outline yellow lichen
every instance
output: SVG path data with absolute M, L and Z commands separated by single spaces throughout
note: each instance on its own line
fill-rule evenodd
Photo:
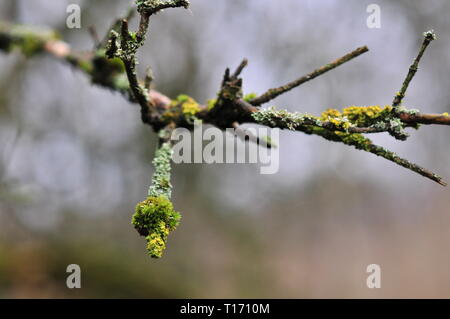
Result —
M 348 129 L 350 126 L 351 128 L 351 124 L 348 120 L 348 119 L 342 116 L 341 112 L 335 109 L 328 109 L 322 113 L 319 119 L 323 122 L 330 122 L 334 124 L 337 128 Z
M 339 110 L 333 109 L 328 109 L 322 113 L 321 116 L 321 120 L 328 120 L 330 118 L 337 118 L 341 117 L 341 112 Z
M 343 109 L 343 116 L 347 118 L 351 123 L 361 127 L 369 126 L 375 123 L 376 121 L 385 117 L 392 111 L 392 107 L 387 105 L 383 108 L 377 105 L 375 106 L 363 106 L 365 107 L 357 106 L 351 106 Z
M 258 94 L 254 93 L 248 93 L 250 94 L 246 94 L 243 98 L 244 101 L 249 102 L 253 99 L 257 98 L 258 96 Z
M 207 101 L 207 110 L 209 111 L 214 108 L 215 104 L 217 103 L 217 99 L 211 99 Z
M 147 243 L 147 248 L 149 255 L 155 258 L 161 258 L 164 250 L 165 250 L 166 246 L 166 245 L 163 239 L 160 235 L 156 233 L 153 233 L 148 236 L 147 237 L 148 245 Z
M 132 223 L 136 229 L 141 235 L 146 237 L 147 243 L 147 249 L 150 256 L 154 258 L 160 258 L 162 255 L 165 248 L 169 232 L 175 230 L 179 223 L 181 216 L 178 212 L 174 211 L 173 206 L 169 199 L 164 196 L 149 196 L 146 200 L 138 204 L 136 207 L 135 213 L 132 218 Z
M 181 110 L 183 114 L 187 117 L 191 117 L 193 116 L 201 110 L 200 105 L 191 97 L 187 95 L 182 94 L 177 97 L 177 99 L 173 100 L 172 103 L 172 107 L 176 107 L 181 106 Z
M 188 102 L 183 103 L 182 108 L 182 112 L 187 116 L 193 116 L 201 110 L 198 103 L 197 103 L 193 100 Z
M 163 113 L 161 117 L 162 121 L 169 123 L 169 122 L 177 120 L 180 117 L 181 113 L 180 111 L 176 112 L 177 111 L 167 111 Z
M 388 105 L 384 107 L 376 106 L 352 106 L 345 108 L 341 111 L 334 109 L 328 109 L 321 114 L 319 120 L 323 122 L 328 122 L 334 124 L 338 128 L 347 130 L 349 128 L 353 126 L 362 127 L 368 127 L 375 124 L 380 121 L 381 121 L 391 115 L 392 107 Z

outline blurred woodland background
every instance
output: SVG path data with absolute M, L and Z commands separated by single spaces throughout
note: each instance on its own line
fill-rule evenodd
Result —
M 210 165 L 191 164 L 175 165 L 173 176 L 175 208 L 184 215 L 180 227 L 170 236 L 167 251 L 160 261 L 146 256 L 145 242 L 131 226 L 130 219 L 136 204 L 145 198 L 152 172 L 151 161 L 156 139 L 149 127 L 142 124 L 138 107 L 127 102 L 122 96 L 92 85 L 84 75 L 46 55 L 28 60 L 20 54 L 0 54 L 0 297 L 198 298 L 205 297 L 221 298 L 404 297 L 450 297 L 450 190 L 376 156 L 299 133 L 281 132 L 279 174 L 261 176 L 257 165 L 232 164 Z M 294 79 L 362 45 L 368 45 L 371 51 L 276 100 L 273 104 L 289 110 L 319 114 L 322 110 L 353 105 L 390 104 L 420 46 L 423 32 L 433 28 L 439 37 L 429 47 L 403 104 L 432 113 L 450 111 L 450 18 L 450 1 L 440 0 L 424 1 L 192 0 L 191 11 L 169 10 L 152 18 L 149 40 L 140 52 L 140 67 L 153 66 L 156 88 L 172 97 L 184 92 L 203 102 L 216 95 L 225 67 L 235 66 L 246 56 L 250 63 L 244 74 L 244 92 L 260 92 Z M 56 28 L 75 50 L 92 50 L 93 43 L 87 28 L 94 26 L 102 37 L 113 20 L 125 13 L 131 2 L 115 0 L 0 0 L 0 20 Z M 373 140 L 440 174 L 450 181 L 449 127 L 430 126 L 422 128 L 403 143 L 382 134 Z M 83 29 L 66 29 L 66 7 L 71 3 L 81 4 Z M 82 289 L 66 289 L 67 264 L 80 264 L 82 271 Z M 366 288 L 367 264 L 380 264 L 382 272 L 382 289 Z M 373 2 L 381 6 L 381 29 L 368 29 L 366 7 Z

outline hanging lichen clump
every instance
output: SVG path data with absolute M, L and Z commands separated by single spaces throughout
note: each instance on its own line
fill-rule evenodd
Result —
M 132 218 L 132 223 L 141 236 L 145 236 L 147 241 L 147 250 L 149 255 L 154 258 L 161 258 L 165 249 L 169 232 L 175 230 L 178 225 L 181 218 L 180 214 L 174 210 L 173 205 L 170 200 L 172 187 L 170 182 L 172 150 L 169 143 L 163 143 L 160 148 L 156 151 L 153 163 L 155 170 L 152 180 L 152 185 L 150 186 L 147 199 L 136 206 L 135 213 Z

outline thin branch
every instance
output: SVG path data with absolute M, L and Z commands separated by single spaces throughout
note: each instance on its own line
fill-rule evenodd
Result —
M 141 16 L 141 17 L 136 37 L 138 43 L 142 45 L 145 40 L 146 36 L 149 27 L 150 17 L 155 14 L 168 8 L 174 8 L 183 7 L 188 10 L 190 4 L 188 0 L 173 0 L 169 1 L 151 0 L 137 0 L 137 9 Z
M 122 21 L 125 20 L 129 21 L 134 17 L 136 13 L 135 8 L 131 7 L 128 11 L 126 15 L 121 18 L 116 19 L 111 25 L 107 33 L 105 33 L 105 37 L 102 40 L 97 48 L 98 49 L 106 47 L 107 44 L 110 38 L 110 35 L 111 31 L 121 32 L 120 31 L 122 25 Z
M 280 95 L 289 91 L 299 86 L 304 83 L 313 79 L 351 60 L 368 51 L 367 46 L 363 46 L 349 53 L 334 61 L 329 63 L 300 78 L 281 87 L 268 90 L 267 92 L 256 98 L 250 101 L 250 104 L 257 106 L 264 104 L 274 99 Z
M 257 145 L 265 147 L 269 149 L 271 148 L 275 148 L 276 146 L 270 140 L 262 138 L 254 134 L 250 131 L 244 128 L 242 128 L 238 122 L 234 122 L 233 121 L 232 126 L 235 130 L 236 135 L 244 141 L 249 141 L 254 143 Z
M 420 166 L 400 157 L 395 153 L 375 144 L 369 139 L 361 134 L 342 132 L 324 127 L 323 123 L 315 117 L 298 113 L 290 113 L 283 110 L 279 111 L 272 109 L 267 110 L 262 110 L 253 113 L 253 118 L 255 123 L 274 128 L 286 129 L 294 131 L 299 131 L 307 134 L 320 136 L 328 141 L 339 142 L 382 157 L 388 160 L 428 178 L 438 183 L 443 186 L 447 185 L 441 177 Z
M 402 121 L 403 122 L 409 124 L 424 124 L 428 125 L 432 124 L 443 125 L 450 125 L 450 117 L 449 115 L 441 114 L 428 114 L 418 113 L 412 114 L 404 112 L 402 113 L 403 112 L 399 113 L 399 117 Z
M 148 67 L 147 70 L 146 74 L 145 83 L 144 85 L 148 92 L 149 91 L 151 90 L 151 85 L 154 79 L 154 77 L 153 72 L 151 67 Z
M 136 62 L 134 54 L 131 52 L 125 52 L 125 55 L 121 58 L 124 63 L 131 90 L 136 100 L 141 106 L 143 114 L 146 113 L 149 105 L 149 100 L 144 88 L 140 84 L 137 78 L 136 69 Z M 130 44 L 131 38 L 129 32 L 127 19 L 122 21 L 121 38 L 121 44 L 122 50 L 126 50 Z
M 447 183 L 443 181 L 442 177 L 410 161 L 399 156 L 395 153 L 385 148 L 375 144 L 369 139 L 361 135 L 357 134 L 354 138 L 354 134 L 348 135 L 333 135 L 327 132 L 322 135 L 317 131 L 312 130 L 312 134 L 316 134 L 321 136 L 329 140 L 341 142 L 347 145 L 351 145 L 360 150 L 366 151 L 383 158 L 403 167 L 421 175 L 429 179 L 434 181 L 443 186 L 447 186 Z
M 91 26 L 88 28 L 91 37 L 94 43 L 94 48 L 98 48 L 101 44 L 101 40 L 100 39 L 97 31 L 95 27 L 96 26 Z
M 236 103 L 244 112 L 249 113 L 254 113 L 260 111 L 256 107 L 247 102 L 242 99 L 238 99 L 236 102 Z
M 146 34 L 148 30 L 149 26 L 150 19 L 150 15 L 149 15 L 142 13 L 141 16 L 140 23 L 139 21 L 139 26 L 138 30 L 136 34 L 136 38 L 138 42 L 139 43 L 143 43 L 145 40 Z
M 370 127 L 350 127 L 346 129 L 338 127 L 334 124 L 330 122 L 326 121 L 321 123 L 320 127 L 322 127 L 330 130 L 353 134 L 370 134 L 386 132 L 386 128 Z
M 188 0 L 171 0 L 167 1 L 155 0 L 137 0 L 138 13 L 150 16 L 166 9 L 171 8 L 177 8 L 182 7 L 188 9 L 190 4 Z
M 237 79 L 244 69 L 248 64 L 248 61 L 245 57 L 242 62 L 240 64 L 235 71 L 232 76 L 232 78 Z
M 149 26 L 150 20 L 150 16 L 166 8 L 170 8 L 181 7 L 188 8 L 190 3 L 186 0 L 173 0 L 165 2 L 157 0 L 138 0 L 136 5 L 141 16 L 138 29 L 135 36 L 129 32 L 128 21 L 123 18 L 120 33 L 120 51 L 117 45 L 117 32 L 112 31 L 109 41 L 110 45 L 107 51 L 107 57 L 118 57 L 123 61 L 129 83 L 130 89 L 134 97 L 141 107 L 141 114 L 144 124 L 150 118 L 152 124 L 155 118 L 159 118 L 158 110 L 148 93 L 146 87 L 141 85 L 137 77 L 136 64 L 136 54 L 138 50 L 144 43 Z M 150 87 L 153 76 L 147 76 L 144 86 Z
M 431 30 L 424 33 L 424 40 L 417 56 L 410 67 L 406 77 L 399 92 L 395 96 L 392 104 L 394 113 L 398 111 L 398 106 L 400 106 L 410 83 L 413 78 L 418 70 L 419 63 L 426 49 L 431 42 L 437 38 L 433 30 Z
M 398 156 L 397 154 L 386 149 L 380 146 L 371 143 L 368 147 L 369 152 L 382 157 L 399 165 L 403 167 L 413 171 L 423 176 L 436 182 L 445 187 L 447 183 L 443 181 L 441 177 L 430 171 L 418 165 Z

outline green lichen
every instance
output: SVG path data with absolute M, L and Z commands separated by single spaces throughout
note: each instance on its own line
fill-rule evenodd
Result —
M 195 103 L 187 103 L 187 102 L 182 105 L 182 110 L 183 114 L 187 117 L 192 117 L 196 115 L 201 109 L 200 110 L 199 104 Z
M 178 98 L 179 102 L 183 103 L 182 104 L 182 111 L 185 116 L 190 117 L 195 116 L 201 109 L 198 103 L 192 98 L 186 95 L 180 95 Z
M 85 59 L 75 56 L 70 55 L 65 59 L 73 65 L 79 68 L 90 76 L 93 83 L 116 90 L 123 93 L 128 92 L 130 88 L 123 61 L 117 57 L 108 58 L 104 49 L 96 50 L 94 57 L 91 59 Z
M 366 151 L 370 151 L 369 147 L 372 143 L 372 141 L 361 134 L 351 134 L 340 132 L 335 132 L 336 134 L 341 140 L 344 144 L 348 145 L 353 146 L 357 149 Z
M 325 111 L 318 117 L 313 116 L 306 114 L 296 113 L 292 113 L 282 110 L 277 110 L 273 108 L 254 113 L 252 116 L 258 123 L 272 127 L 277 126 L 291 130 L 295 130 L 304 125 L 308 125 L 323 126 L 327 124 L 327 128 L 330 129 L 330 123 L 332 124 L 331 128 L 346 131 L 351 127 L 369 127 L 375 125 L 381 126 L 388 118 L 392 116 L 391 111 L 393 107 L 387 106 L 383 108 L 376 106 L 360 107 L 358 106 L 345 107 L 342 112 L 335 109 L 329 109 Z
M 136 54 L 138 50 L 144 43 L 144 39 L 137 39 L 136 34 L 132 32 L 125 33 L 124 36 L 116 31 L 115 30 L 111 30 L 109 35 L 109 39 L 107 44 L 105 53 L 107 58 L 118 58 L 123 61 L 131 62 L 132 64 L 136 63 Z
M 42 40 L 35 36 L 31 34 L 27 34 L 22 37 L 21 41 L 17 41 L 17 46 L 19 46 L 22 52 L 25 56 L 30 57 L 42 51 L 44 43 Z
M 82 60 L 80 61 L 76 61 L 79 68 L 86 73 L 90 75 L 92 75 L 94 71 L 94 66 L 91 60 Z M 70 63 L 70 58 L 69 61 Z
M 93 83 L 94 83 L 109 87 L 114 87 L 118 84 L 122 87 L 125 85 L 119 80 L 126 78 L 124 62 L 119 57 L 107 58 L 104 50 L 99 50 L 92 61 L 92 67 L 90 72 L 92 79 Z M 125 86 L 129 89 L 129 84 Z
M 148 254 L 153 258 L 161 258 L 166 246 L 168 236 L 171 231 L 175 230 L 178 225 L 181 218 L 180 214 L 174 210 L 173 205 L 168 198 L 162 195 L 163 196 L 150 196 L 144 201 L 138 204 L 136 207 L 135 213 L 132 218 L 132 223 L 136 229 L 141 235 L 146 237 Z
M 108 59 L 106 56 L 106 51 L 103 49 L 99 49 L 101 50 L 97 50 L 95 54 L 95 58 L 103 61 L 107 61 L 108 67 L 112 72 L 119 73 L 125 73 L 126 71 L 125 66 L 122 60 L 116 57 L 117 58 Z
M 385 131 L 399 140 L 406 140 L 409 136 L 405 130 L 405 125 L 393 110 L 392 106 L 387 105 L 383 108 L 377 105 L 373 106 L 351 106 L 343 109 L 342 113 L 337 110 L 330 109 L 321 114 L 320 120 L 323 122 L 330 122 L 338 129 L 342 129 L 346 131 L 351 127 L 374 128 L 379 131 Z M 405 108 L 401 107 L 401 113 L 416 114 L 420 111 L 412 109 L 408 110 Z
M 171 105 L 168 111 L 163 114 L 163 119 L 167 121 L 175 120 L 177 121 L 181 119 L 189 123 L 193 123 L 196 119 L 196 114 L 201 111 L 201 108 L 198 102 L 197 102 L 191 97 L 184 94 L 180 94 L 176 99 L 172 100 Z
M 166 1 L 156 0 L 136 0 L 137 9 L 139 13 L 151 15 L 156 13 L 166 8 L 170 8 L 183 7 L 188 10 L 190 4 L 188 0 L 170 0 Z
M 215 106 L 217 102 L 217 99 L 209 99 L 207 102 L 207 109 L 208 111 L 212 110 Z
M 270 136 L 264 136 L 262 137 L 261 138 L 261 139 L 265 145 L 266 146 L 269 148 L 276 148 L 278 147 L 277 143 L 274 142 Z
M 126 74 L 121 74 L 119 75 L 118 75 L 113 78 L 112 85 L 113 88 L 120 92 L 128 92 L 129 90 L 129 82 L 127 77 Z
M 255 93 L 248 93 L 250 94 L 246 94 L 243 98 L 244 101 L 249 102 L 254 99 L 258 97 L 259 96 Z
M 407 114 L 412 115 L 416 115 L 421 112 L 417 109 L 409 109 L 403 106 L 398 106 L 397 109 L 396 108 L 398 114 L 404 113 Z
M 18 48 L 25 56 L 30 57 L 43 51 L 46 43 L 50 41 L 55 41 L 60 39 L 59 35 L 53 31 L 37 28 L 32 28 L 23 26 L 11 25 L 3 23 L 0 23 L 0 50 L 8 52 Z
M 169 143 L 163 143 L 161 147 L 156 151 L 153 163 L 155 170 L 152 180 L 152 183 L 149 189 L 148 195 L 153 197 L 164 196 L 170 199 L 172 186 L 170 182 L 171 172 L 171 168 L 172 150 Z
M 382 109 L 378 107 L 352 107 L 344 109 L 342 113 L 333 109 L 325 111 L 320 118 L 316 118 L 306 115 L 275 110 L 274 108 L 257 112 L 252 115 L 256 122 L 267 126 L 276 127 L 283 129 L 294 129 L 309 134 L 319 136 L 329 141 L 339 142 L 376 155 L 384 158 L 406 168 L 429 178 L 443 185 L 446 185 L 440 177 L 407 160 L 400 157 L 395 153 L 373 143 L 370 139 L 359 133 L 349 133 L 348 131 L 336 130 L 340 120 L 352 118 L 352 125 L 372 125 L 369 127 L 377 127 L 389 133 L 399 139 L 406 139 L 408 135 L 404 131 L 405 125 L 395 114 L 390 106 L 388 106 Z M 327 124 L 331 121 L 333 125 Z
M 342 113 L 334 109 L 329 109 L 322 113 L 320 117 L 315 117 L 310 115 L 297 113 L 291 113 L 284 110 L 277 110 L 273 108 L 262 110 L 251 115 L 257 123 L 271 127 L 278 127 L 282 129 L 297 130 L 306 133 L 320 136 L 330 141 L 339 142 L 349 145 L 361 150 L 372 152 L 372 141 L 368 138 L 361 134 L 355 133 L 350 133 L 346 131 L 349 127 L 358 126 L 363 127 L 373 125 L 388 130 L 391 134 L 395 134 L 399 138 L 404 138 L 403 134 L 406 134 L 403 130 L 404 126 L 400 119 L 394 118 L 391 113 L 392 108 L 389 106 L 382 108 L 377 106 L 365 107 L 359 107 L 354 106 L 343 109 Z M 334 124 L 333 126 L 325 125 L 325 122 Z
M 395 137 L 400 140 L 406 140 L 409 136 L 409 134 L 404 131 L 404 127 L 405 127 L 404 123 L 398 118 L 393 118 L 389 120 L 389 133 Z
M 277 127 L 283 129 L 296 130 L 302 126 L 307 125 L 313 125 L 320 126 L 320 120 L 316 117 L 307 114 L 297 113 L 298 112 L 291 113 L 285 110 L 276 110 L 273 106 L 272 108 L 266 109 L 256 112 L 251 115 L 257 123 L 271 127 Z

